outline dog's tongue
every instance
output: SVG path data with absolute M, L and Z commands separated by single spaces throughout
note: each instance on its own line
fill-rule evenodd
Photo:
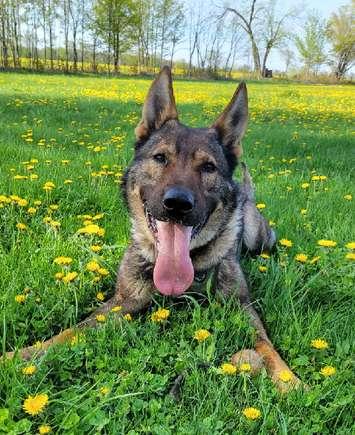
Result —
M 156 221 L 158 234 L 157 237 L 157 255 L 153 275 L 154 283 L 156 287 L 162 294 L 176 296 L 181 294 L 191 286 L 194 278 L 194 271 L 189 251 L 192 228 L 169 222 Z

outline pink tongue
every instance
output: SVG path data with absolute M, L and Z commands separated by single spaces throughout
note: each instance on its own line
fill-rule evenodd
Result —
M 194 278 L 194 271 L 189 252 L 189 248 L 191 236 L 192 228 L 169 222 L 156 221 L 158 234 L 157 252 L 158 251 L 153 274 L 154 283 L 156 287 L 162 294 L 176 296 L 181 294 L 191 286 Z

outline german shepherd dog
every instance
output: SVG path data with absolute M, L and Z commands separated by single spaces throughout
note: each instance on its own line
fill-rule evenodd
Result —
M 241 140 L 247 127 L 248 113 L 247 89 L 245 83 L 240 84 L 228 105 L 212 126 L 208 128 L 189 128 L 179 122 L 173 91 L 171 73 L 169 67 L 164 67 L 151 86 L 144 104 L 142 118 L 135 131 L 136 138 L 134 159 L 124 176 L 122 186 L 132 219 L 132 241 L 125 253 L 119 268 L 115 295 L 98 310 L 76 327 L 96 326 L 96 314 L 107 313 L 115 306 L 123 307 L 117 315 L 137 312 L 149 305 L 153 295 L 157 291 L 166 296 L 178 297 L 210 275 L 217 291 L 225 297 L 239 298 L 240 303 L 249 315 L 257 333 L 256 351 L 262 358 L 269 375 L 282 391 L 300 383 L 273 347 L 258 315 L 251 303 L 247 284 L 239 262 L 242 246 L 254 254 L 272 250 L 276 240 L 275 234 L 255 205 L 251 180 L 246 167 L 242 164 L 244 175 L 243 184 L 233 181 L 233 173 L 242 154 Z M 74 328 L 65 331 L 42 344 L 42 351 L 52 344 L 68 340 L 78 330 Z M 22 357 L 29 358 L 36 350 L 33 346 L 20 350 Z M 287 370 L 291 379 L 287 384 L 279 379 L 280 373 Z

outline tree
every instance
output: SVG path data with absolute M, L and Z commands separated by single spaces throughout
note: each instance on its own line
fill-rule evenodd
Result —
M 327 25 L 326 34 L 331 44 L 332 49 L 331 50 L 332 57 L 330 64 L 333 66 L 335 75 L 337 79 L 341 79 L 352 66 L 355 59 L 355 0 L 350 4 L 339 8 L 338 12 L 333 13 L 330 18 Z
M 307 75 L 311 72 L 317 74 L 320 66 L 324 63 L 326 58 L 325 51 L 326 34 L 325 31 L 325 21 L 318 16 L 314 11 L 313 13 L 309 15 L 304 26 L 304 33 L 303 37 L 297 36 L 295 38 L 295 44 L 299 52 L 301 59 L 304 64 Z

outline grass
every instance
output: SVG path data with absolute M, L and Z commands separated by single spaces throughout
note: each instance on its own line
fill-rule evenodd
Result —
M 353 295 L 354 269 L 346 244 L 354 240 L 353 216 L 354 156 L 351 132 L 353 88 L 345 86 L 321 86 L 252 82 L 248 84 L 251 112 L 249 129 L 243 143 L 245 156 L 257 187 L 257 202 L 267 205 L 262 211 L 276 226 L 278 236 L 293 241 L 290 248 L 279 245 L 278 253 L 266 260 L 262 258 L 244 260 L 255 305 L 262 316 L 273 342 L 289 365 L 309 387 L 282 397 L 264 373 L 252 379 L 247 375 L 225 376 L 217 368 L 236 351 L 253 345 L 254 333 L 243 313 L 231 303 L 222 306 L 209 291 L 201 300 L 190 294 L 176 301 L 157 296 L 149 312 L 115 323 L 108 321 L 96 330 L 87 331 L 75 342 L 53 348 L 46 355 L 26 363 L 17 358 L 0 363 L 0 433 L 36 433 L 41 425 L 49 425 L 55 433 L 75 434 L 88 433 L 157 434 L 332 433 L 347 434 L 353 431 L 351 412 L 353 380 L 352 361 L 354 337 Z M 84 318 L 100 304 L 101 292 L 106 300 L 113 294 L 117 266 L 129 240 L 129 219 L 118 188 L 123 171 L 132 157 L 133 131 L 140 117 L 141 106 L 150 82 L 143 79 L 117 79 L 0 73 L 0 266 L 1 346 L 3 352 L 43 340 Z M 174 86 L 181 120 L 192 127 L 211 124 L 233 93 L 236 84 L 217 82 L 178 81 Z M 22 409 L 25 398 L 42 393 L 48 394 L 49 404 L 37 415 L 31 416 Z M 185 372 L 180 401 L 175 402 L 167 394 L 177 374 Z M 91 221 L 105 230 L 105 235 L 80 235 L 77 231 Z M 168 308 L 171 316 L 162 324 L 151 323 L 150 315 L 160 307 Z M 106 276 L 87 271 L 86 264 L 94 259 L 110 273 Z M 262 411 L 259 419 L 250 422 L 241 412 L 250 405 Z M 67 285 L 54 276 L 63 270 L 63 274 L 73 270 L 79 275 Z M 314 338 L 323 338 L 330 344 L 327 350 L 315 350 L 309 345 Z M 200 344 L 192 337 L 199 328 L 208 329 L 212 335 Z M 52 262 L 57 256 L 69 256 L 74 260 L 65 268 Z M 335 367 L 337 373 L 327 378 L 319 373 L 326 364 Z M 320 238 L 338 242 L 334 248 L 319 247 Z M 21 370 L 30 364 L 36 367 L 35 373 L 26 376 Z M 302 252 L 308 256 L 306 263 L 297 262 L 294 257 Z M 102 246 L 100 253 L 91 252 L 91 245 Z M 43 190 L 46 182 L 54 183 L 53 189 Z M 268 267 L 265 273 L 258 270 L 261 265 Z

